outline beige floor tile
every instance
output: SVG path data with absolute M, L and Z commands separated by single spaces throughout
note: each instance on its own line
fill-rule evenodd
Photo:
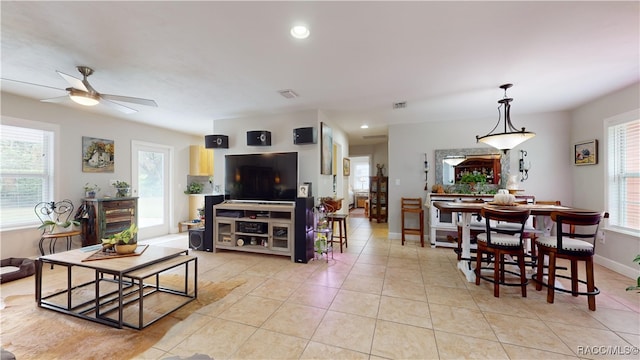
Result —
M 208 326 L 204 327 L 194 334 L 183 341 L 171 350 L 170 353 L 182 357 L 189 357 L 196 353 L 202 354 L 206 354 L 215 359 L 223 359 L 228 358 L 258 330 L 255 327 L 221 319 L 212 319 Z
M 492 341 L 461 335 L 439 331 L 435 331 L 435 335 L 438 346 L 438 351 L 440 359 L 509 359 L 508 355 L 498 341 Z
M 482 313 L 466 308 L 461 308 L 435 304 L 430 304 L 429 308 L 432 322 L 432 326 L 434 330 L 452 333 L 494 341 L 498 340 L 491 327 L 484 317 Z
M 369 359 L 369 354 L 358 352 L 338 347 L 311 341 L 307 346 L 300 359 L 308 360 L 315 359 L 328 359 L 332 360 L 337 359 L 356 359 L 365 360 Z
M 640 334 L 640 313 L 629 311 L 602 308 L 598 308 L 594 313 L 588 310 L 589 314 L 602 323 L 611 330 L 634 334 Z
M 326 286 L 337 288 L 341 287 L 349 272 L 333 272 L 328 270 L 326 271 L 316 271 L 307 279 L 306 283 L 311 284 Z
M 534 300 L 534 299 L 528 297 L 523 299 L 519 293 L 503 294 L 498 298 L 493 296 L 493 290 L 489 292 L 470 292 L 481 311 L 486 312 L 491 312 L 522 317 L 526 317 L 534 319 L 539 319 L 536 313 L 530 305 Z M 546 303 L 546 300 L 538 300 L 538 302 L 545 301 Z
M 378 320 L 376 325 L 371 354 L 387 358 L 412 359 L 434 359 L 439 357 L 433 330 L 402 324 L 395 323 L 382 320 Z
M 258 327 L 262 325 L 281 305 L 283 301 L 281 301 L 255 296 L 248 295 L 239 300 L 227 309 L 218 315 L 218 317 L 224 319 Z
M 423 280 L 421 271 L 419 269 L 419 265 L 417 269 L 393 268 L 388 268 L 385 275 L 385 281 L 407 281 L 422 284 Z
M 266 330 L 258 329 L 229 359 L 298 359 L 303 352 L 308 341 L 303 339 Z
M 350 275 L 359 275 L 379 278 L 383 278 L 386 270 L 386 266 L 384 265 L 367 264 L 360 261 L 357 261 L 353 266 L 351 270 Z
M 424 285 L 408 281 L 394 280 L 396 281 L 385 281 L 383 288 L 382 295 L 402 298 L 426 302 L 427 301 L 425 289 Z
M 533 301 L 528 304 L 528 308 L 535 312 L 536 315 L 542 320 L 546 322 L 558 322 L 580 326 L 601 329 L 606 329 L 606 326 L 596 319 L 588 310 L 579 308 L 571 304 L 560 302 L 551 304 L 544 301 Z
M 426 287 L 427 297 L 429 304 L 438 304 L 456 307 L 463 307 L 476 310 L 480 310 L 479 309 L 474 299 L 471 295 L 468 290 L 460 288 L 456 288 L 436 286 L 429 286 L 431 287 Z
M 428 304 L 426 302 L 385 296 L 382 296 L 380 302 L 380 307 L 378 313 L 378 319 L 426 328 L 432 328 L 431 318 Z
M 621 349 L 633 345 L 637 346 L 638 344 L 631 344 L 619 336 L 614 331 L 589 328 L 565 324 L 549 322 L 547 325 L 564 343 L 568 345 L 571 350 L 579 357 L 588 358 L 602 358 L 596 353 L 590 352 L 591 349 L 596 349 L 600 352 L 600 347 L 605 346 L 615 347 Z M 629 356 L 620 355 L 610 356 L 611 358 L 630 359 L 638 359 L 638 354 L 633 355 L 628 353 Z
M 291 295 L 287 301 L 288 302 L 311 306 L 324 309 L 328 309 L 337 293 L 339 289 L 332 287 L 304 283 Z
M 382 265 L 386 267 L 388 260 L 388 249 L 370 248 L 369 249 L 365 248 L 362 253 L 359 257 L 355 264 L 355 265 L 360 264 L 365 264 Z
M 485 313 L 486 318 L 501 343 L 532 347 L 538 349 L 544 349 L 548 351 L 570 355 L 574 354 L 569 347 L 540 320 L 493 313 Z
M 339 290 L 332 303 L 329 310 L 364 316 L 375 318 L 377 315 L 380 302 L 380 295 L 347 290 Z
M 169 351 L 188 337 L 195 333 L 212 320 L 211 316 L 207 316 L 196 313 L 194 313 L 187 318 L 177 323 L 171 328 L 167 332 L 153 347 L 163 351 Z
M 510 359 L 515 360 L 547 359 L 568 360 L 574 360 L 578 359 L 578 357 L 571 355 L 556 353 L 528 347 L 506 344 L 503 343 L 502 345 Z
M 384 280 L 380 277 L 367 276 L 355 274 L 353 272 L 348 275 L 343 284 L 341 288 L 342 289 L 364 292 L 375 294 L 381 294 Z
M 163 359 L 171 356 L 173 355 L 162 350 L 151 347 L 144 352 L 135 356 L 135 360 L 150 360 Z
M 257 296 L 279 300 L 285 300 L 299 287 L 300 283 L 291 281 L 276 279 L 266 279 L 265 281 L 250 292 L 250 295 Z
M 317 342 L 365 353 L 370 352 L 376 321 L 376 319 L 350 314 L 328 311 L 318 327 L 311 340 Z
M 310 339 L 326 312 L 326 310 L 314 307 L 291 303 L 284 303 L 262 326 L 261 328 L 284 334 L 306 339 Z

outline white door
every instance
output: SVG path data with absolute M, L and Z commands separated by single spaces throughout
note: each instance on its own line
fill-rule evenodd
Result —
M 132 141 L 132 179 L 133 195 L 138 197 L 138 216 L 139 240 L 169 234 L 171 215 L 169 210 L 172 202 L 170 191 L 170 178 L 173 154 L 173 148 L 168 146 L 136 141 Z

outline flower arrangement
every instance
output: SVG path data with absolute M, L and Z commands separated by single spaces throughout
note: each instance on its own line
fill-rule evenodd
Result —
M 91 185 L 88 183 L 87 182 L 84 186 L 85 196 L 88 198 L 95 198 L 96 193 L 99 191 L 100 191 L 100 187 L 96 184 Z
M 112 234 L 107 238 L 102 240 L 103 251 L 115 251 L 122 254 L 132 252 L 136 250 L 137 244 L 137 239 L 136 237 L 138 229 L 135 223 L 132 223 L 129 228 L 118 233 Z M 120 246 L 123 249 L 119 249 Z
M 203 184 L 196 182 L 191 182 L 187 187 L 185 191 L 183 192 L 186 194 L 199 194 L 202 192 L 203 188 Z
M 125 181 L 120 181 L 118 180 L 113 183 L 113 185 L 117 192 L 115 197 L 124 197 L 128 196 L 130 185 Z

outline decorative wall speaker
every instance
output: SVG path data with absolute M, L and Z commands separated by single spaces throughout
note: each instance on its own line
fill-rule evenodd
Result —
M 262 130 L 260 131 L 247 131 L 247 145 L 258 146 L 271 146 L 271 132 Z
M 205 244 L 205 229 L 203 228 L 198 228 L 196 229 L 189 229 L 189 247 L 194 250 L 204 251 L 206 249 Z
M 299 128 L 293 129 L 293 144 L 317 144 L 317 129 L 314 127 L 305 127 L 303 128 Z
M 227 135 L 206 135 L 205 138 L 205 148 L 225 148 L 225 149 L 229 148 L 229 139 Z

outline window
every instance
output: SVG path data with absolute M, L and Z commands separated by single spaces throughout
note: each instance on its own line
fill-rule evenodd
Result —
M 39 223 L 34 213 L 34 206 L 41 201 L 53 201 L 53 179 L 54 131 L 43 126 L 38 127 L 36 122 L 24 122 L 29 125 L 13 126 L 13 122 L 7 121 L 3 117 L 3 123 L 0 127 L 0 229 L 5 229 L 31 225 Z
M 608 210 L 610 214 L 609 225 L 612 229 L 636 234 L 640 228 L 640 118 L 638 110 L 606 120 L 607 132 L 607 188 Z

